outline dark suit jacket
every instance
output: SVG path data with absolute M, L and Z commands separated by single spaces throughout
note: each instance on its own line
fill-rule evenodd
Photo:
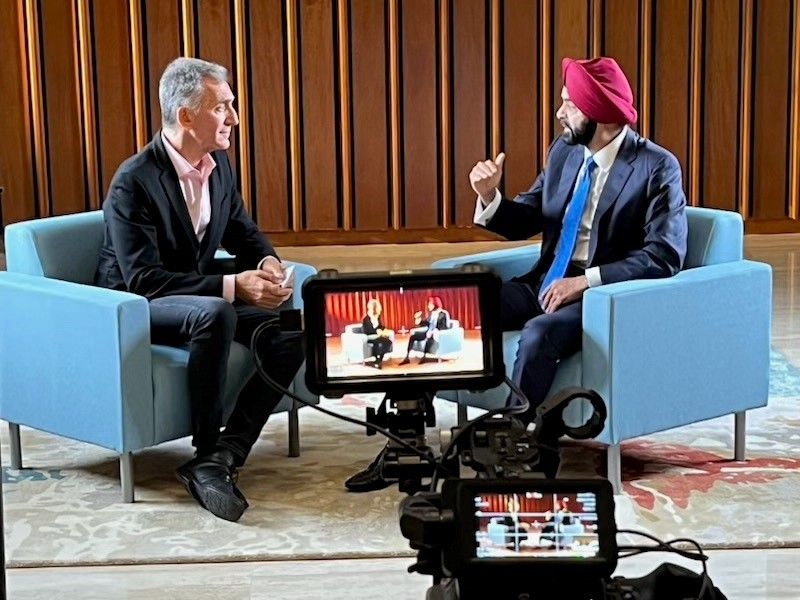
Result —
M 377 335 L 377 330 L 381 330 L 385 329 L 385 325 L 381 317 L 378 318 L 378 325 L 377 329 L 373 326 L 372 321 L 369 315 L 366 315 L 362 321 L 362 333 L 369 335 Z
M 686 254 L 687 224 L 684 208 L 686 204 L 679 163 L 670 152 L 629 130 L 625 137 L 610 171 L 599 200 L 590 238 L 588 267 L 598 266 L 603 284 L 635 279 L 668 277 L 680 271 Z M 542 233 L 542 250 L 540 259 L 529 274 L 517 279 L 537 286 L 552 262 L 561 230 L 563 217 L 583 161 L 584 145 L 569 146 L 559 136 L 550 147 L 545 168 L 528 191 L 517 196 L 513 202 L 503 201 L 486 228 L 512 240 L 521 240 Z
M 222 296 L 222 275 L 214 260 L 215 252 L 220 245 L 234 255 L 237 272 L 256 268 L 261 259 L 268 255 L 278 256 L 245 210 L 226 153 L 219 151 L 212 154 L 216 165 L 209 179 L 211 217 L 201 244 L 197 240 L 175 170 L 158 131 L 152 141 L 137 154 L 123 162 L 115 174 L 103 205 L 105 233 L 94 283 L 100 286 L 133 292 L 149 299 L 172 295 Z
M 449 314 L 445 309 L 440 309 L 438 316 L 435 323 L 431 324 L 431 314 L 430 312 L 426 319 L 421 320 L 418 327 L 424 327 L 430 330 L 436 329 L 443 330 L 448 329 L 450 326 L 449 320 L 450 320 Z

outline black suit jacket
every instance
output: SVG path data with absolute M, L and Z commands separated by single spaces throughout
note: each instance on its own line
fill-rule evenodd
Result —
M 246 212 L 226 153 L 218 150 L 212 154 L 216 165 L 209 179 L 211 218 L 201 243 L 197 240 L 175 170 L 165 148 L 160 132 L 137 154 L 123 162 L 115 174 L 103 205 L 105 235 L 95 279 L 96 284 L 108 288 L 129 291 L 151 299 L 171 295 L 222 296 L 222 275 L 214 260 L 215 251 L 221 246 L 234 255 L 237 272 L 257 268 L 258 263 L 267 255 L 277 256 L 274 250 Z
M 610 171 L 599 200 L 593 223 L 588 260 L 588 267 L 598 266 L 603 284 L 642 278 L 655 278 L 671 276 L 680 271 L 686 254 L 687 226 L 680 164 L 670 152 L 630 130 L 626 135 Z M 531 272 L 519 279 L 537 287 L 553 260 L 565 212 L 584 158 L 584 145 L 567 145 L 559 136 L 550 147 L 545 168 L 528 191 L 517 196 L 513 202 L 503 201 L 487 225 L 488 229 L 512 240 L 526 239 L 541 232 L 542 236 L 541 257 Z
M 381 317 L 378 318 L 378 328 L 374 327 L 371 319 L 369 315 L 366 315 L 362 321 L 362 333 L 369 335 L 377 335 L 378 330 L 382 330 L 385 329 L 385 325 Z

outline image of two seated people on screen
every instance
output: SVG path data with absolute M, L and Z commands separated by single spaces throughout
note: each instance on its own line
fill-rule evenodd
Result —
M 478 533 L 479 555 L 484 557 L 516 554 L 537 555 L 594 556 L 597 551 L 599 542 L 595 531 L 596 515 L 589 513 L 573 513 L 570 508 L 570 499 L 565 497 L 556 502 L 553 508 L 545 508 L 538 503 L 521 498 L 517 494 L 503 495 L 500 501 L 506 510 L 494 513 L 482 511 L 479 515 L 480 529 Z
M 459 288 L 444 290 L 383 290 L 369 293 L 331 294 L 326 299 L 326 362 L 329 375 L 342 377 L 383 373 L 414 373 L 478 371 L 483 370 L 483 348 L 480 333 L 479 308 L 476 290 Z

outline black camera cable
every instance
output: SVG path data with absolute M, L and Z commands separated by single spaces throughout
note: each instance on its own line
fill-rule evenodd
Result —
M 641 536 L 656 542 L 656 546 L 618 545 L 619 558 L 625 558 L 649 552 L 663 552 L 674 553 L 688 559 L 702 562 L 702 583 L 698 595 L 698 600 L 704 597 L 710 583 L 707 568 L 708 555 L 705 554 L 701 546 L 696 540 L 689 538 L 676 538 L 664 542 L 655 536 L 645 532 L 626 529 L 617 530 L 617 534 L 625 534 Z M 674 544 L 688 544 L 696 548 L 696 552 L 676 548 Z
M 251 336 L 250 349 L 259 375 L 266 384 L 275 391 L 283 394 L 295 401 L 334 418 L 360 426 L 380 434 L 409 450 L 433 466 L 434 470 L 434 478 L 440 470 L 447 476 L 453 475 L 446 467 L 437 460 L 430 451 L 426 452 L 419 449 L 388 430 L 373 424 L 340 414 L 321 407 L 305 400 L 279 384 L 265 371 L 263 364 L 256 350 L 259 337 L 267 327 L 273 326 L 274 322 L 269 321 L 261 324 L 254 330 Z

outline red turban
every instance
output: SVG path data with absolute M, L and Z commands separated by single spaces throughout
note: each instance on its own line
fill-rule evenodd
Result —
M 576 60 L 565 57 L 562 62 L 562 77 L 572 102 L 589 118 L 599 123 L 612 124 L 634 124 L 637 119 L 637 112 L 633 104 L 633 94 L 624 73 L 613 58 L 601 57 L 588 60 Z

